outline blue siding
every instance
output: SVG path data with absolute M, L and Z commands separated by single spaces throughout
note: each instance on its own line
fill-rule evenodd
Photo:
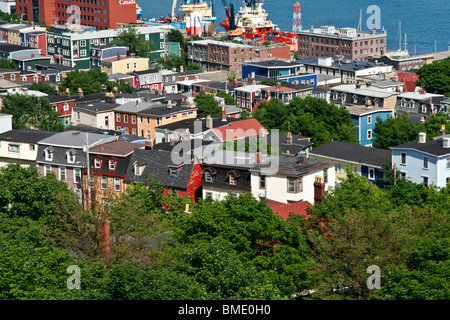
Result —
M 438 177 L 438 167 L 443 169 L 440 170 L 445 170 L 445 161 L 438 161 L 438 157 L 414 150 L 408 150 L 392 149 L 392 163 L 396 165 L 397 170 L 406 174 L 406 179 L 411 181 L 415 183 L 423 183 L 423 177 L 428 177 L 428 183 L 429 185 L 433 184 L 437 186 L 446 186 L 439 183 L 437 179 Z M 423 158 L 428 156 L 428 169 L 423 169 Z M 401 153 L 406 153 L 406 164 L 401 164 Z M 447 169 L 447 175 L 450 175 L 450 171 Z
M 369 179 L 369 181 L 373 183 L 379 187 L 382 187 L 381 183 L 380 183 L 379 179 L 383 177 L 383 174 L 380 168 L 370 167 L 369 167 L 365 165 L 361 165 L 361 175 L 364 176 Z M 374 179 L 369 178 L 369 168 L 373 168 L 374 170 Z
M 392 116 L 392 110 L 388 110 L 384 111 L 379 111 L 368 114 L 362 115 L 351 115 L 351 118 L 355 126 L 355 133 L 357 138 L 362 146 L 373 145 L 374 140 L 373 133 L 377 120 L 378 119 L 385 120 Z M 372 133 L 371 138 L 367 135 L 370 129 Z M 369 117 L 372 118 L 369 124 Z
M 242 64 L 242 78 L 250 78 L 253 71 L 254 73 L 255 71 L 255 76 L 266 77 L 264 78 L 269 78 L 269 70 L 266 68 L 259 67 L 255 66 Z

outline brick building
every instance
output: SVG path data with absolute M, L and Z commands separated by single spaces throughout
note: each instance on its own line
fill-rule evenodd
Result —
M 313 28 L 303 31 L 298 32 L 298 55 L 300 59 L 312 57 L 323 57 L 341 55 L 348 59 L 367 61 L 369 57 L 382 56 L 386 53 L 386 30 L 382 33 L 358 31 L 354 28 L 336 28 L 333 26 L 322 26 L 319 28 Z
M 228 42 L 212 40 L 201 40 L 197 41 L 192 41 L 188 42 L 188 62 L 198 63 L 205 71 L 215 71 L 219 70 L 241 72 L 242 64 L 246 61 L 251 61 L 255 59 L 256 55 L 256 49 L 252 46 L 239 44 Z
M 118 23 L 137 23 L 136 0 L 82 0 L 74 0 L 70 1 L 66 0 L 16 0 L 16 11 L 24 21 L 39 23 L 37 22 L 43 22 L 48 25 L 58 24 L 64 26 L 67 22 L 72 23 L 76 23 L 75 16 L 77 12 L 79 15 L 79 23 L 82 25 L 95 27 L 99 30 L 110 29 L 116 28 Z M 75 11 L 74 6 L 79 7 L 79 12 Z

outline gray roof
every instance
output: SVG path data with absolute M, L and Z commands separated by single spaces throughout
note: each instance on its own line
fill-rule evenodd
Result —
M 322 145 L 311 151 L 311 155 L 323 156 L 335 160 L 339 160 L 352 162 L 381 168 L 386 159 L 391 159 L 391 151 L 382 149 L 365 147 L 360 145 L 334 141 Z
M 141 101 L 135 100 L 137 101 L 131 101 L 123 104 L 119 106 L 114 109 L 116 111 L 133 113 L 137 113 L 149 108 L 153 108 L 156 103 L 155 102 L 151 102 Z M 162 106 L 164 105 L 160 104 L 158 105 Z
M 57 132 L 48 131 L 44 131 L 28 129 L 20 129 L 18 130 L 11 130 L 0 134 L 0 140 L 4 140 L 18 142 L 33 143 L 37 143 L 42 140 L 52 136 Z
M 86 145 L 86 138 L 87 132 L 73 131 L 66 131 L 64 132 L 56 133 L 53 135 L 39 141 L 39 145 L 45 145 L 62 147 L 83 149 Z M 88 138 L 90 148 L 92 146 L 111 141 L 117 140 L 117 137 L 103 134 L 89 133 Z
M 167 107 L 167 105 L 158 104 L 154 104 L 154 106 L 138 112 L 139 115 L 144 115 L 157 116 L 163 116 L 181 112 L 185 111 L 186 112 L 197 110 L 197 108 L 187 108 L 183 107 L 173 106 L 170 108 Z
M 443 148 L 443 140 L 441 136 L 437 138 L 432 140 L 427 141 L 424 143 L 420 143 L 417 141 L 392 147 L 390 148 L 393 150 L 398 149 L 415 150 L 436 156 L 445 156 L 450 154 L 450 148 Z
M 84 103 L 80 103 L 74 106 L 73 109 L 75 110 L 79 110 L 81 109 L 86 111 L 90 113 L 99 113 L 107 111 L 110 111 L 119 106 L 121 105 L 117 103 L 116 103 L 97 101 L 99 102 Z

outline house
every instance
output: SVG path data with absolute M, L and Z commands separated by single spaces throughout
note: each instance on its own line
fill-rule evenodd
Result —
M 66 128 L 72 124 L 73 115 L 72 117 L 73 108 L 75 105 L 75 99 L 70 96 L 58 95 L 50 95 L 46 97 L 50 102 L 50 104 L 56 112 L 60 113 L 60 119 L 62 123 Z
M 262 131 L 268 133 L 267 129 L 264 128 L 257 120 L 252 118 L 253 119 L 240 120 L 218 127 L 212 128 L 209 132 L 204 135 L 203 140 L 208 141 L 216 141 L 221 142 L 233 140 L 238 140 L 243 139 L 254 136 L 259 136 Z
M 242 64 L 242 78 L 254 78 L 257 76 L 266 78 L 277 81 L 281 81 L 281 78 L 288 78 L 300 75 L 300 69 L 302 64 L 298 62 L 289 62 L 276 59 L 271 60 L 261 61 L 247 61 Z
M 261 90 L 270 86 L 258 84 L 254 84 L 241 86 L 242 87 L 235 88 L 235 98 L 237 103 L 239 107 L 243 108 L 251 112 L 255 106 L 262 98 L 262 94 Z
M 118 194 L 125 191 L 126 185 L 124 181 L 134 149 L 144 148 L 144 145 L 122 141 L 113 141 L 94 146 L 89 149 L 89 185 L 91 189 L 91 196 L 96 200 L 98 204 L 104 204 L 104 200 L 107 201 L 111 198 L 113 198 Z M 83 172 L 85 186 L 88 187 L 88 173 L 86 168 Z
M 351 167 L 355 174 L 360 174 L 376 185 L 381 186 L 379 179 L 383 177 L 383 174 L 381 170 L 385 161 L 389 161 L 391 158 L 391 151 L 382 149 L 370 148 L 359 145 L 335 141 L 321 145 L 310 152 L 310 158 L 327 161 L 332 161 L 336 163 L 335 169 L 337 180 L 346 179 L 346 174 L 345 169 Z
M 325 57 L 311 57 L 298 60 L 296 61 L 302 65 L 299 72 L 303 73 L 326 74 L 324 75 L 340 76 L 342 84 L 355 82 L 357 78 L 381 74 L 386 74 L 393 71 L 393 66 L 378 62 L 370 62 L 348 59 L 344 59 L 340 56 L 327 56 Z
M 426 141 L 426 133 L 419 133 L 419 137 L 418 141 L 391 147 L 392 153 L 392 164 L 396 170 L 400 171 L 400 179 L 406 179 L 416 183 L 421 183 L 427 186 L 433 185 L 439 187 L 446 187 L 450 181 L 450 139 L 449 135 L 443 135 L 431 140 Z
M 119 46 L 112 44 L 108 44 L 110 45 L 94 46 L 92 47 L 90 51 L 90 61 L 91 69 L 96 68 L 100 68 L 101 66 L 101 61 L 104 59 L 116 57 L 120 54 L 120 56 L 127 56 L 127 48 L 124 46 Z
M 72 108 L 71 121 L 74 125 L 82 124 L 95 127 L 100 129 L 107 130 L 115 130 L 115 114 L 114 109 L 120 106 L 120 104 L 116 103 L 115 97 L 111 99 L 107 97 L 104 101 L 98 101 L 86 103 L 79 103 Z M 114 94 L 110 93 L 109 96 L 114 96 Z
M 372 147 L 374 140 L 374 136 L 373 134 L 375 126 L 378 121 L 379 120 L 383 121 L 393 116 L 393 110 L 379 107 L 372 106 L 368 100 L 366 105 L 354 105 L 346 107 L 347 110 L 350 114 L 352 122 L 354 123 L 356 136 L 361 145 L 367 147 Z
M 135 72 L 148 70 L 149 60 L 150 59 L 136 56 L 123 56 L 118 53 L 116 57 L 104 58 L 101 61 L 101 68 L 102 72 L 109 74 L 123 73 L 127 73 L 131 71 Z
M 388 92 L 371 87 L 369 82 L 364 85 L 358 80 L 356 84 L 347 84 L 331 87 L 331 95 L 330 102 L 343 105 L 366 105 L 369 100 L 372 106 L 390 109 L 394 109 L 396 105 L 397 101 L 398 92 Z
M 55 134 L 55 132 L 35 130 L 30 129 L 12 130 L 11 129 L 0 134 L 0 168 L 10 163 L 18 163 L 24 166 L 34 165 L 36 161 L 38 152 L 38 143 L 42 140 L 50 137 Z
M 175 138 L 176 140 L 191 139 L 204 139 L 204 136 L 214 128 L 224 126 L 236 121 L 242 120 L 238 118 L 215 116 L 207 116 L 200 118 L 193 118 L 165 125 L 162 125 L 155 128 L 155 136 L 154 143 L 169 142 Z M 183 131 L 183 135 L 179 134 Z
M 330 103 L 330 99 L 331 91 L 330 87 L 318 86 L 317 86 L 313 88 L 312 92 L 312 96 L 319 99 L 323 99 L 327 101 L 327 103 Z
M 280 202 L 284 204 L 302 201 L 306 201 L 312 204 L 321 200 L 325 196 L 325 192 L 335 187 L 335 162 L 324 161 L 302 157 L 293 157 L 288 155 L 284 156 L 273 156 L 267 160 L 257 157 L 256 164 L 250 169 L 251 173 L 251 183 L 253 196 L 261 200 L 270 200 Z
M 274 98 L 279 100 L 284 103 L 288 103 L 296 98 L 304 98 L 312 95 L 313 88 L 305 85 L 296 85 L 288 83 L 282 83 L 278 82 L 275 86 L 264 88 L 261 89 L 262 95 L 262 100 L 269 100 Z
M 188 108 L 175 105 L 171 100 L 167 104 L 155 103 L 152 104 L 147 108 L 137 112 L 138 121 L 137 132 L 138 136 L 147 138 L 147 140 L 155 139 L 156 133 L 155 129 L 159 126 L 197 118 L 197 108 Z
M 114 108 L 115 130 L 119 131 L 123 130 L 123 131 L 128 134 L 138 135 L 138 130 L 137 113 L 150 107 L 155 103 L 137 100 L 136 100 L 134 101 L 130 101 L 120 105 L 118 107 Z
M 162 75 L 156 70 L 148 69 L 147 67 L 147 69 L 140 71 L 135 71 L 131 70 L 127 72 L 129 74 L 133 76 L 134 76 L 134 88 L 146 88 L 156 90 L 162 90 Z
M 200 197 L 201 186 L 202 168 L 197 160 L 187 163 L 181 163 L 173 162 L 172 151 L 154 150 L 146 150 L 136 149 L 133 154 L 129 163 L 124 181 L 129 184 L 138 183 L 142 183 L 147 184 L 152 177 L 159 181 L 162 186 L 174 190 L 181 196 L 192 197 L 196 199 Z
M 44 176 L 50 173 L 54 173 L 59 180 L 64 181 L 76 192 L 81 202 L 86 198 L 82 191 L 85 190 L 83 183 L 83 172 L 87 165 L 87 157 L 86 150 L 101 144 L 117 140 L 117 136 L 110 136 L 102 134 L 91 133 L 76 131 L 67 131 L 56 133 L 51 136 L 41 140 L 38 143 L 38 152 L 36 160 L 41 175 Z
M 417 92 L 404 92 L 399 95 L 395 109 L 396 114 L 399 115 L 406 114 L 414 123 L 418 123 L 427 120 L 432 114 L 440 112 L 447 113 L 447 105 L 444 101 L 445 99 L 444 95 L 440 94 L 427 93 L 425 90 L 420 90 Z

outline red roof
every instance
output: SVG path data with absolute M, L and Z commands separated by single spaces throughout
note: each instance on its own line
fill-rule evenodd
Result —
M 309 218 L 309 214 L 306 212 L 306 208 L 310 207 L 314 207 L 313 206 L 310 202 L 306 201 L 301 201 L 287 204 L 271 200 L 265 200 L 265 202 L 274 212 L 275 213 L 279 214 L 284 220 L 288 220 L 289 216 L 289 214 L 298 214 L 303 215 Z
M 233 122 L 229 125 L 224 126 L 222 127 L 218 127 L 213 129 L 214 133 L 223 141 L 236 139 L 243 138 L 251 136 L 258 135 L 260 130 L 261 129 L 265 130 L 266 134 L 268 131 L 255 119 L 247 119 Z

